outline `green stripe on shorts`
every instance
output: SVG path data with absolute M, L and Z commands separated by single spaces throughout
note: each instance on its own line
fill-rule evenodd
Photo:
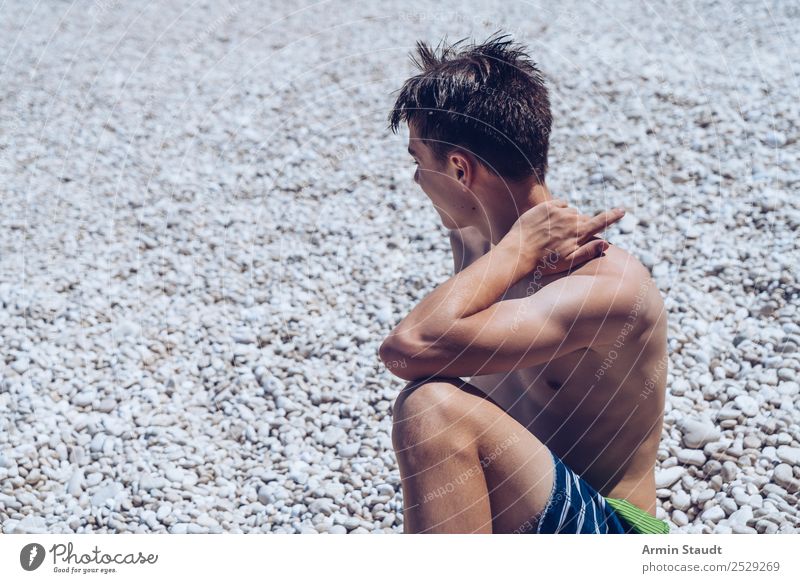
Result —
M 645 534 L 669 534 L 670 530 L 667 522 L 656 518 L 647 512 L 629 502 L 628 500 L 615 498 L 605 498 L 607 503 L 611 505 L 620 517 L 621 517 L 631 525 L 636 533 Z

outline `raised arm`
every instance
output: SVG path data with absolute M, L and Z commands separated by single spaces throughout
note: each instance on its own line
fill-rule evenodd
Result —
M 569 346 L 574 350 L 575 343 L 587 342 L 586 336 L 571 338 L 568 344 L 557 347 L 552 342 L 571 318 L 596 319 L 597 304 L 591 302 L 588 311 L 575 310 L 591 294 L 607 290 L 609 282 L 603 281 L 595 288 L 583 279 L 575 288 L 563 285 L 552 288 L 570 294 L 557 302 L 548 294 L 538 293 L 520 300 L 497 301 L 507 289 L 546 258 L 550 260 L 544 271 L 558 272 L 596 256 L 608 244 L 591 236 L 623 216 L 615 212 L 603 213 L 593 218 L 583 217 L 560 201 L 550 201 L 525 213 L 501 242 L 471 265 L 435 289 L 391 332 L 379 350 L 383 362 L 403 361 L 406 366 L 390 369 L 394 374 L 408 380 L 434 375 L 470 376 L 514 370 L 554 357 Z M 580 334 L 591 327 L 581 327 Z
M 544 287 L 536 293 L 524 298 L 500 301 L 474 315 L 455 321 L 450 329 L 438 338 L 420 337 L 406 345 L 402 357 L 407 359 L 407 367 L 398 371 L 408 380 L 436 375 L 451 376 L 476 376 L 511 371 L 544 363 L 579 349 L 611 344 L 620 334 L 629 335 L 637 321 L 637 303 L 638 279 L 588 275 L 569 275 Z

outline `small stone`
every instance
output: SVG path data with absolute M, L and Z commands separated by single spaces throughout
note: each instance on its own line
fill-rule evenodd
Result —
M 313 514 L 317 514 L 321 513 L 329 517 L 333 512 L 332 500 L 323 498 L 323 499 L 314 500 L 310 503 L 307 510 Z
M 800 480 L 794 478 L 792 466 L 786 463 L 782 463 L 775 467 L 773 474 L 773 481 L 777 484 L 785 489 L 788 493 L 793 494 L 800 491 Z
M 655 265 L 652 269 L 652 275 L 657 279 L 666 278 L 669 274 L 669 267 L 666 263 L 662 262 Z
M 258 491 L 258 499 L 261 504 L 266 505 L 270 504 L 273 500 L 273 496 L 271 490 L 266 486 L 261 486 Z
M 679 510 L 684 511 L 688 510 L 691 506 L 691 500 L 689 494 L 682 490 L 672 493 L 671 500 L 673 507 Z
M 702 450 L 686 449 L 682 449 L 677 452 L 677 458 L 680 463 L 690 465 L 703 466 L 706 461 L 706 457 Z
M 340 427 L 336 426 L 331 426 L 326 429 L 324 433 L 322 438 L 323 444 L 327 447 L 332 447 L 345 438 L 347 434 L 346 434 L 345 430 Z
M 776 452 L 777 456 L 781 461 L 793 466 L 800 466 L 800 448 L 786 446 L 786 444 L 778 447 Z
M 784 146 L 787 142 L 787 139 L 784 133 L 774 131 L 770 131 L 765 135 L 763 140 L 766 145 L 770 147 L 777 148 Z
M 361 443 L 355 442 L 357 443 L 339 444 L 337 447 L 337 451 L 339 456 L 345 458 L 351 458 L 357 455 L 360 448 Z
M 735 404 L 742 412 L 742 413 L 748 417 L 755 417 L 759 411 L 759 406 L 756 400 L 748 395 L 739 395 L 734 400 Z
M 678 466 L 661 470 L 660 470 L 655 473 L 655 482 L 656 488 L 668 488 L 680 479 L 685 473 L 685 468 Z
M 158 476 L 151 476 L 148 474 L 140 476 L 139 482 L 139 488 L 143 490 L 160 489 L 166 486 L 167 481 L 163 478 Z
M 638 224 L 638 220 L 634 216 L 627 212 L 616 224 L 619 229 L 621 233 L 632 233 L 636 228 Z
M 10 366 L 14 371 L 21 375 L 22 375 L 29 369 L 30 365 L 30 361 L 25 358 L 21 358 L 23 359 L 18 359 L 13 362 Z
M 112 483 L 100 488 L 93 496 L 91 500 L 92 506 L 103 506 L 110 500 L 116 500 L 122 490 L 122 486 L 116 483 Z
M 709 520 L 715 523 L 725 518 L 725 513 L 723 509 L 719 506 L 714 505 L 705 510 L 701 513 L 700 518 L 702 521 Z
M 730 461 L 725 461 L 722 465 L 722 477 L 723 481 L 729 483 L 733 481 L 736 477 L 739 471 L 738 466 L 734 463 Z
M 257 344 L 257 337 L 251 330 L 243 328 L 239 328 L 232 334 L 232 338 L 235 343 L 244 344 Z
M 345 492 L 345 487 L 343 484 L 336 482 L 327 482 L 324 486 L 324 491 L 327 496 L 335 500 L 339 499 L 344 496 Z
M 115 410 L 117 406 L 117 402 L 113 399 L 104 399 L 98 403 L 97 407 L 95 407 L 95 410 L 105 413 L 110 413 Z
M 687 515 L 680 509 L 674 509 L 671 515 L 672 522 L 677 526 L 681 527 L 686 526 L 689 522 Z
M 719 428 L 709 422 L 702 421 L 691 419 L 684 419 L 678 423 L 679 428 L 683 434 L 683 443 L 687 448 L 696 449 L 701 449 L 707 444 L 719 440 L 721 436 Z
M 82 469 L 75 470 L 70 478 L 67 489 L 67 492 L 72 496 L 78 497 L 83 491 L 83 487 L 84 473 Z
M 744 437 L 743 442 L 744 447 L 752 449 L 760 449 L 762 445 L 762 440 L 758 436 L 753 434 L 750 434 Z
M 84 391 L 76 394 L 72 399 L 72 403 L 77 406 L 88 406 L 92 404 L 96 395 L 95 391 Z
M 135 322 L 128 320 L 121 320 L 114 329 L 114 338 L 118 341 L 120 341 L 130 337 L 138 335 L 140 331 L 140 326 Z
M 169 467 L 165 472 L 165 477 L 169 480 L 173 482 L 177 482 L 179 483 L 183 481 L 184 477 L 184 471 L 177 467 Z
M 746 525 L 753 517 L 753 511 L 750 506 L 744 505 L 734 512 L 729 516 L 729 522 L 737 524 Z
M 395 497 L 396 492 L 393 486 L 389 484 L 379 484 L 376 489 L 379 496 L 386 496 Z
M 720 503 L 720 505 L 725 512 L 726 515 L 730 515 L 735 512 L 738 508 L 734 500 L 730 498 L 724 498 Z
M 163 522 L 167 517 L 171 515 L 172 511 L 172 507 L 168 504 L 163 504 L 158 507 L 156 514 L 156 519 Z
M 738 420 L 739 416 L 742 414 L 741 410 L 734 407 L 730 404 L 727 404 L 719 410 L 716 415 L 717 420 L 721 421 L 734 420 Z

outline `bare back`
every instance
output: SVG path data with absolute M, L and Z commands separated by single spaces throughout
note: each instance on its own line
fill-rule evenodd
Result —
M 601 274 L 637 279 L 639 292 L 630 309 L 632 329 L 621 329 L 613 344 L 582 349 L 540 365 L 510 372 L 472 377 L 469 382 L 482 390 L 600 492 L 603 496 L 624 498 L 655 515 L 654 467 L 662 428 L 667 370 L 667 320 L 662 297 L 646 268 L 635 257 L 613 244 L 603 256 L 588 262 L 571 271 L 537 279 L 527 276 L 506 292 L 502 299 L 522 298 L 561 278 L 577 275 Z M 451 236 L 456 271 L 463 269 L 489 250 L 489 244 L 468 227 Z

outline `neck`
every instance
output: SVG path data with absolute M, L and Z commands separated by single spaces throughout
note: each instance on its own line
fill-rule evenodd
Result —
M 553 198 L 545 183 L 530 182 L 517 185 L 510 185 L 506 184 L 501 187 L 505 190 L 505 196 L 487 196 L 486 212 L 483 214 L 481 222 L 476 226 L 486 240 L 491 242 L 492 246 L 496 245 L 509 231 L 520 215 L 537 205 Z

